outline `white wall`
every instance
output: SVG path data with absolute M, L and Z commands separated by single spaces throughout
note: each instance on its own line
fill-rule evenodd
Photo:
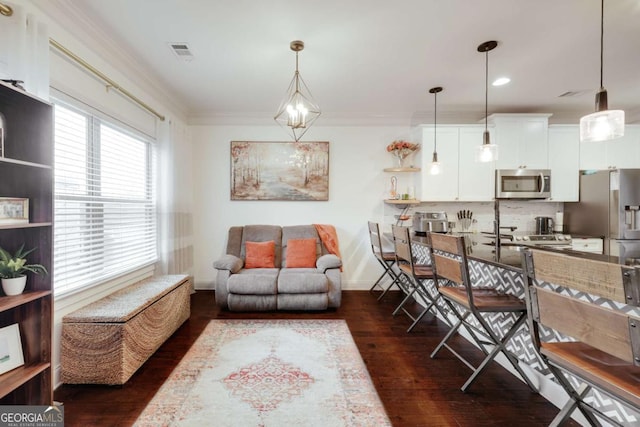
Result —
M 343 279 L 344 289 L 368 289 L 381 271 L 371 252 L 366 224 L 368 220 L 382 221 L 384 214 L 383 199 L 387 193 L 390 174 L 383 172 L 383 168 L 393 166 L 393 157 L 384 150 L 387 144 L 408 134 L 409 129 L 404 126 L 316 126 L 308 130 L 305 141 L 330 141 L 329 202 L 249 201 L 230 201 L 230 141 L 286 141 L 287 133 L 275 123 L 270 126 L 191 126 L 194 157 L 194 230 L 195 284 L 198 289 L 213 288 L 215 273 L 211 263 L 225 252 L 228 227 L 256 223 L 286 225 L 320 223 L 333 224 L 337 230 L 344 264 Z
M 406 138 L 411 132 L 406 126 L 316 126 L 308 131 L 306 140 L 330 141 L 330 165 L 329 202 L 249 201 L 230 201 L 230 141 L 286 141 L 286 134 L 276 123 L 272 125 L 251 126 L 233 125 L 190 126 L 193 141 L 194 223 L 194 274 L 196 289 L 214 288 L 215 271 L 211 263 L 225 252 L 228 228 L 233 225 L 256 224 L 272 224 L 287 225 L 311 223 L 329 223 L 336 227 L 344 262 L 343 281 L 344 289 L 368 289 L 382 271 L 372 255 L 366 225 L 368 220 L 378 221 L 386 232 L 390 232 L 390 224 L 395 222 L 394 215 L 401 212 L 396 206 L 385 205 L 383 201 L 388 196 L 391 175 L 397 176 L 399 192 L 417 183 L 418 173 L 384 173 L 383 168 L 394 166 L 394 157 L 386 151 L 386 145 L 398 138 Z M 534 232 L 534 216 L 554 216 L 557 210 L 562 210 L 562 204 L 545 202 L 514 202 L 502 202 L 501 215 L 504 225 L 518 225 L 518 231 Z M 425 203 L 411 208 L 409 212 L 439 210 L 447 211 L 450 220 L 455 221 L 457 210 L 466 209 L 473 210 L 478 221 L 474 231 L 491 231 L 494 214 L 493 202 L 481 203 Z M 402 225 L 412 225 L 409 220 Z

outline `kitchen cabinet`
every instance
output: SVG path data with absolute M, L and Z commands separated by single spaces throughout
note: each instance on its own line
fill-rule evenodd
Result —
M 497 143 L 499 152 L 498 159 L 495 163 L 496 169 L 516 169 L 520 168 L 539 169 L 548 169 L 548 119 L 551 114 L 493 114 L 487 119 L 495 125 L 495 138 L 492 142 Z
M 437 130 L 437 146 L 438 158 L 443 166 L 443 172 L 439 175 L 430 175 L 428 171 L 428 165 L 431 161 L 433 152 L 433 126 L 427 126 L 423 127 L 422 158 L 423 171 L 420 182 L 420 199 L 424 201 L 490 201 L 494 199 L 494 168 L 492 163 L 475 163 L 475 151 L 477 146 L 482 144 L 482 137 L 484 130 L 484 126 L 476 125 L 438 125 Z
M 625 135 L 620 138 L 603 142 L 583 143 L 580 144 L 580 169 L 585 170 L 621 169 L 628 168 L 640 168 L 640 126 L 636 125 L 625 125 Z
M 438 175 L 431 175 L 429 172 L 429 165 L 432 160 L 433 151 L 434 127 L 426 127 L 423 129 L 422 148 L 422 163 L 424 172 L 421 175 L 421 180 L 420 184 L 421 190 L 420 196 L 421 200 L 438 201 L 448 201 L 457 200 L 458 196 L 458 182 L 459 170 L 458 166 L 459 148 L 458 144 L 459 136 L 459 128 L 456 126 L 437 126 L 437 145 L 438 159 L 442 166 L 442 172 Z
M 460 128 L 459 135 L 459 168 L 458 199 L 461 201 L 491 201 L 495 199 L 495 170 L 493 162 L 486 163 L 476 162 L 475 157 L 477 146 L 481 145 L 483 141 L 484 126 L 466 126 Z M 493 129 L 489 129 L 491 140 L 495 137 Z
M 574 202 L 579 200 L 580 147 L 579 136 L 579 126 L 575 125 L 551 125 L 548 130 L 549 169 L 551 170 L 551 196 L 550 200 L 560 202 Z
M 29 223 L 0 223 L 0 246 L 13 253 L 23 244 L 26 249 L 37 248 L 28 257 L 28 264 L 42 264 L 49 271 L 48 275 L 28 275 L 26 288 L 22 294 L 14 296 L 0 295 L 0 328 L 17 324 L 20 334 L 24 364 L 0 375 L 0 405 L 52 405 L 51 339 L 52 335 L 52 257 L 53 235 L 52 231 L 53 211 L 53 106 L 11 86 L 0 82 L 0 112 L 4 117 L 4 145 L 0 155 L 0 197 L 28 198 L 29 204 Z
M 571 241 L 571 250 L 576 251 L 603 254 L 603 238 L 577 238 L 573 237 Z

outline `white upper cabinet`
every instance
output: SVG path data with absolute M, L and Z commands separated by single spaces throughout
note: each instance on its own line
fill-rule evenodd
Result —
M 494 199 L 494 170 L 493 163 L 477 163 L 474 158 L 476 147 L 482 144 L 482 137 L 485 126 L 473 125 L 438 125 L 437 130 L 437 146 L 438 158 L 443 168 L 441 175 L 430 175 L 429 168 L 433 152 L 433 126 L 424 126 L 422 142 L 422 167 L 420 197 L 422 201 L 490 201 Z
M 495 170 L 493 162 L 483 163 L 475 161 L 475 155 L 477 147 L 481 145 L 483 141 L 484 126 L 466 126 L 460 127 L 459 138 L 459 167 L 460 171 L 459 178 L 459 200 L 464 201 L 491 201 L 495 199 Z M 493 129 L 489 129 L 490 135 L 492 142 L 495 135 Z
M 458 181 L 459 177 L 458 160 L 459 151 L 458 144 L 458 126 L 437 126 L 437 147 L 438 159 L 442 166 L 442 172 L 438 175 L 430 175 L 430 168 L 434 147 L 434 127 L 423 127 L 422 148 L 421 200 L 438 201 L 448 201 L 457 200 L 458 196 Z
M 580 156 L 579 129 L 579 125 L 550 125 L 548 131 L 549 168 L 551 171 L 551 200 L 561 202 L 570 202 L 579 200 L 579 162 Z
M 548 122 L 549 114 L 491 114 L 488 120 L 495 125 L 495 138 L 493 142 L 497 144 L 499 152 L 498 159 L 495 163 L 496 169 L 516 169 L 520 168 L 539 169 L 549 169 L 548 152 Z
M 580 169 L 585 170 L 595 170 L 629 168 L 640 168 L 640 126 L 636 125 L 625 125 L 625 135 L 620 138 L 603 142 L 585 143 L 580 143 Z

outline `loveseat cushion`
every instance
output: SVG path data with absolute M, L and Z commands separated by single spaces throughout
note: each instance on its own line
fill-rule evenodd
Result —
M 213 262 L 213 267 L 220 270 L 228 270 L 235 274 L 241 270 L 243 266 L 243 262 L 241 258 L 230 254 L 227 254 L 222 256 L 217 260 Z
M 338 268 L 342 266 L 342 262 L 340 258 L 336 255 L 330 254 L 326 254 L 317 259 L 316 263 L 317 269 L 324 273 L 327 269 Z
M 227 284 L 228 292 L 233 294 L 256 295 L 273 295 L 277 293 L 277 282 L 279 270 L 276 268 L 272 269 L 243 269 L 238 274 L 234 274 L 229 277 Z
M 326 293 L 329 288 L 328 277 L 314 268 L 287 268 L 281 270 L 278 280 L 277 289 L 279 293 L 299 294 Z

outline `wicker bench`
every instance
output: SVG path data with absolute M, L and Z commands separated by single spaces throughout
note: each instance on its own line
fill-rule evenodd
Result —
M 61 378 L 63 383 L 74 384 L 124 384 L 133 374 L 190 316 L 190 303 L 191 283 L 186 275 L 168 275 L 145 280 L 115 292 L 63 317 L 61 344 Z

